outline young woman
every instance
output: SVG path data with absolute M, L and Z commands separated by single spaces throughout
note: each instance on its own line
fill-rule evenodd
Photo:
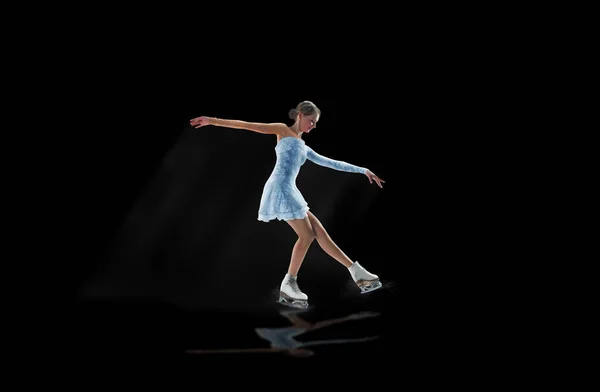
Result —
M 317 217 L 309 209 L 308 205 L 295 183 L 300 169 L 307 159 L 319 165 L 341 171 L 365 174 L 370 183 L 374 182 L 381 188 L 384 181 L 368 169 L 345 162 L 328 158 L 318 154 L 302 140 L 302 135 L 315 129 L 321 114 L 320 110 L 313 102 L 303 101 L 288 112 L 289 118 L 296 121 L 290 127 L 283 123 L 262 123 L 222 119 L 204 116 L 197 117 L 190 120 L 192 127 L 199 128 L 208 125 L 253 131 L 258 133 L 276 135 L 277 143 L 275 150 L 277 158 L 273 171 L 264 186 L 258 213 L 258 220 L 266 222 L 276 219 L 286 221 L 297 234 L 298 238 L 293 248 L 288 270 L 280 286 L 279 302 L 290 306 L 304 308 L 308 307 L 307 295 L 300 290 L 297 283 L 297 275 L 309 247 L 315 239 L 326 253 L 346 267 L 363 294 L 381 287 L 378 276 L 370 273 L 356 261 L 351 261 L 332 240 Z

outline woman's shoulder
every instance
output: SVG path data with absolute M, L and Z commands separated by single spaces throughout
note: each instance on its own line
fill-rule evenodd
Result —
M 283 124 L 286 127 L 281 129 L 281 133 L 280 133 L 276 135 L 278 144 L 280 140 L 284 138 L 288 138 L 289 137 L 298 139 L 302 141 L 304 141 L 302 139 L 297 137 L 297 134 L 290 129 L 287 125 Z

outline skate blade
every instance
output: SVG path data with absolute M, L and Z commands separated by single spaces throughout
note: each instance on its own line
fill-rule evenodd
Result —
M 382 285 L 380 281 L 379 280 L 374 282 L 369 283 L 359 286 L 361 291 L 361 294 L 364 294 L 378 289 L 382 287 Z
M 281 304 L 289 307 L 303 309 L 308 308 L 308 305 L 309 306 L 307 301 L 297 300 L 287 299 L 283 297 L 279 297 L 278 301 L 277 302 Z

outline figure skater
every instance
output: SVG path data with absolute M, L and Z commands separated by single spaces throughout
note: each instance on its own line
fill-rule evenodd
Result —
M 302 135 L 315 129 L 321 114 L 320 110 L 312 101 L 302 101 L 288 113 L 290 119 L 296 121 L 290 127 L 283 123 L 261 123 L 202 116 L 191 119 L 190 124 L 197 129 L 208 125 L 253 131 L 258 133 L 276 135 L 277 143 L 275 147 L 276 161 L 273 171 L 264 186 L 258 211 L 258 220 L 268 222 L 275 219 L 286 221 L 297 234 L 298 238 L 293 248 L 287 272 L 280 285 L 280 293 L 278 302 L 289 306 L 303 308 L 308 307 L 308 296 L 300 290 L 297 281 L 297 276 L 309 247 L 315 239 L 325 252 L 347 268 L 352 278 L 363 294 L 382 287 L 377 275 L 370 273 L 356 261 L 352 261 L 333 241 L 319 220 L 309 209 L 308 204 L 296 185 L 296 179 L 300 169 L 307 159 L 319 165 L 340 171 L 365 174 L 370 183 L 374 182 L 381 188 L 384 181 L 368 169 L 345 162 L 328 158 L 318 154 L 302 140 Z

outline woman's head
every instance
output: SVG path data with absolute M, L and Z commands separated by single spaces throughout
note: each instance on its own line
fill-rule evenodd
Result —
M 302 101 L 295 108 L 290 110 L 288 114 L 291 119 L 295 120 L 298 125 L 299 132 L 310 132 L 310 130 L 316 127 L 316 124 L 319 120 L 321 112 L 319 108 L 311 101 Z

